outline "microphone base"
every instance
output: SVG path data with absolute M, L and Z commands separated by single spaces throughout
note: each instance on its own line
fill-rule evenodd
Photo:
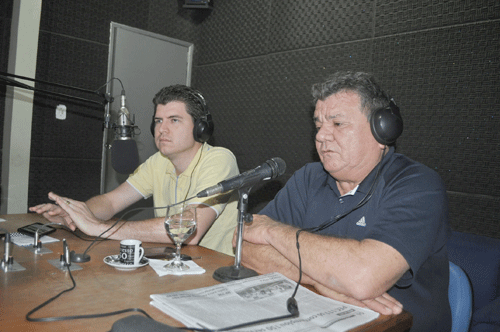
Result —
M 52 253 L 52 251 L 51 250 L 44 247 L 40 247 L 40 248 L 36 246 L 32 245 L 28 247 L 25 248 L 28 250 L 36 254 L 43 254 Z
M 90 257 L 89 255 L 85 254 L 77 254 L 73 251 L 71 251 L 70 256 L 70 258 L 71 262 L 78 263 L 82 263 L 89 262 L 91 258 Z
M 258 276 L 258 273 L 253 270 L 241 266 L 239 267 L 234 265 L 232 266 L 218 268 L 214 273 L 212 277 L 216 280 L 220 282 L 226 282 L 243 279 L 251 277 Z
M 4 271 L 3 272 L 7 273 L 8 272 L 12 272 L 23 271 L 27 269 L 22 266 L 10 256 L 10 260 L 9 258 L 6 262 L 5 259 L 2 259 L 0 263 L 0 269 Z

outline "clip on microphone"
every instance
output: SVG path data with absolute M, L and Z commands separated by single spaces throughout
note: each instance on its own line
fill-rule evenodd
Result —
M 290 297 L 287 301 L 287 309 L 292 316 L 294 317 L 298 317 L 299 315 L 298 305 L 296 300 L 294 297 Z
M 33 245 L 28 247 L 27 250 L 34 252 L 36 254 L 40 254 L 51 253 L 53 252 L 49 249 L 44 247 L 42 247 L 42 243 L 40 239 L 39 230 L 43 227 L 38 227 L 34 234 L 34 243 Z M 56 224 L 61 225 L 58 223 L 50 223 L 52 224 Z
M 12 245 L 10 233 L 6 231 L 5 233 L 4 246 L 4 256 L 0 264 L 1 269 L 5 272 L 12 272 L 21 271 L 25 270 L 25 268 L 15 261 L 12 254 Z
M 63 254 L 60 255 L 60 259 L 56 259 L 50 260 L 48 262 L 55 267 L 62 271 L 67 271 L 68 268 L 71 271 L 77 270 L 81 270 L 83 268 L 78 265 L 74 264 L 71 264 L 72 260 L 71 259 L 71 254 L 69 250 L 69 247 L 66 241 L 66 239 L 63 239 Z
M 63 252 L 64 252 L 62 256 L 61 257 L 61 261 L 65 264 L 63 265 L 71 266 L 71 262 L 69 248 L 67 244 L 66 239 L 63 239 Z

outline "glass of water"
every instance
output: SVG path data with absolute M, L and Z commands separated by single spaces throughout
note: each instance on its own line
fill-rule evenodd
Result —
M 197 223 L 196 214 L 196 207 L 192 205 L 183 205 L 179 206 L 172 206 L 167 208 L 167 212 L 164 223 L 167 233 L 175 244 L 176 246 L 176 254 L 174 260 L 164 266 L 164 269 L 172 271 L 181 271 L 188 270 L 190 267 L 183 263 L 181 259 L 181 247 L 184 241 L 186 240 L 195 232 Z

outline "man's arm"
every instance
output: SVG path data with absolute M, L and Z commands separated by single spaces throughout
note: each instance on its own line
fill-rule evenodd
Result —
M 91 210 L 95 217 L 103 221 L 107 221 L 108 220 L 121 211 L 142 199 L 143 197 L 140 193 L 131 186 L 128 182 L 124 182 L 113 190 L 107 193 L 93 197 L 85 202 L 89 209 Z
M 72 222 L 68 227 L 78 228 L 85 233 L 92 236 L 97 236 L 101 234 L 111 227 L 115 221 L 110 219 L 116 214 L 132 204 L 143 198 L 131 185 L 125 182 L 114 190 L 108 193 L 94 197 L 85 203 L 62 197 L 50 192 L 49 197 L 55 201 L 69 216 Z M 132 238 L 147 242 L 173 243 L 166 231 L 164 224 L 164 217 L 139 221 L 131 221 L 129 222 L 121 221 L 109 231 L 102 235 L 102 237 L 119 240 Z M 201 238 L 213 222 L 216 216 L 215 211 L 208 207 L 200 205 L 197 210 L 197 230 L 194 236 L 189 239 L 188 244 L 198 244 Z
M 245 266 L 254 270 L 260 274 L 264 274 L 279 271 L 280 273 L 293 280 L 298 281 L 299 277 L 299 269 L 278 252 L 271 245 L 258 245 L 243 241 L 242 248 L 243 253 L 242 257 L 242 261 Z M 359 300 L 337 292 L 321 284 L 303 272 L 301 280 L 301 284 L 311 285 L 315 288 L 317 292 L 324 296 L 331 298 L 335 300 L 354 305 L 368 308 L 385 315 L 398 314 L 402 311 L 402 304 L 387 293 L 385 293 L 373 299 Z M 261 259 L 265 256 L 265 260 Z
M 102 221 L 110 220 L 115 214 L 141 199 L 141 195 L 127 183 L 125 182 L 112 191 L 105 194 L 96 196 L 90 199 L 85 203 L 89 211 L 95 219 Z M 65 210 L 61 208 L 61 205 L 46 203 L 29 208 L 30 212 L 35 212 L 42 215 L 51 222 L 55 222 L 63 224 L 73 230 L 77 229 L 74 222 Z M 51 200 L 55 201 L 59 196 L 52 192 L 51 191 L 48 195 Z M 67 199 L 63 201 L 66 205 L 71 200 Z M 78 201 L 72 200 L 74 202 Z
M 370 308 L 384 314 L 391 313 L 400 313 L 401 305 L 386 293 L 409 268 L 405 260 L 395 249 L 381 242 L 372 240 L 358 241 L 331 237 L 302 232 L 299 238 L 303 275 L 303 282 L 313 285 L 321 294 L 349 303 L 361 302 Z M 295 280 L 298 280 L 298 257 L 296 243 L 296 228 L 276 222 L 265 216 L 255 215 L 252 223 L 244 227 L 244 240 L 255 245 L 245 245 L 242 254 L 243 263 L 261 273 L 277 271 Z

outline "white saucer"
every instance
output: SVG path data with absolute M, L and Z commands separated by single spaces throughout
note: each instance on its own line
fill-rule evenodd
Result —
M 149 264 L 149 260 L 145 257 L 142 258 L 138 265 L 128 265 L 121 263 L 119 259 L 119 255 L 112 255 L 105 257 L 103 260 L 106 264 L 116 268 L 118 270 L 128 271 L 137 269 L 137 268 L 145 266 Z

